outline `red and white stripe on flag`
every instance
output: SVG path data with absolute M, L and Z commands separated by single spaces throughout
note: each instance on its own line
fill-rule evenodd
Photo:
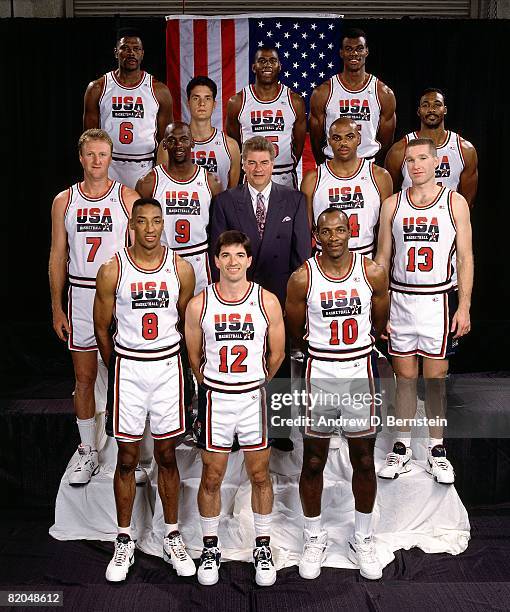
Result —
M 186 15 L 167 16 L 166 45 L 167 83 L 173 98 L 175 119 L 189 122 L 190 117 L 187 102 L 186 85 L 195 76 L 208 76 L 216 83 L 218 91 L 216 100 L 217 104 L 212 117 L 212 125 L 221 130 L 225 124 L 227 103 L 234 94 L 249 84 L 251 60 L 249 56 L 249 20 L 246 16 L 237 18 L 216 16 L 209 17 Z M 299 184 L 303 173 L 316 167 L 307 134 L 303 155 L 297 169 Z

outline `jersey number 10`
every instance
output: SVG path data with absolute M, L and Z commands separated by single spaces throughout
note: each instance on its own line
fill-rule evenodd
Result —
M 341 343 L 345 345 L 351 345 L 355 343 L 358 338 L 358 325 L 356 319 L 351 318 L 343 320 L 341 327 L 342 338 L 339 337 L 339 320 L 333 320 L 330 324 L 330 328 L 331 334 L 329 344 L 332 345 L 340 345 Z

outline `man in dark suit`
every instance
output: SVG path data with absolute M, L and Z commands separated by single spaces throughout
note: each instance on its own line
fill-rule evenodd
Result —
M 247 181 L 242 185 L 222 192 L 213 199 L 211 205 L 209 240 L 212 277 L 217 282 L 219 273 L 214 263 L 214 247 L 220 234 L 227 230 L 240 230 L 250 238 L 253 252 L 253 262 L 248 273 L 249 278 L 277 296 L 283 309 L 285 303 L 287 282 L 290 276 L 311 254 L 311 233 L 307 218 L 305 198 L 302 193 L 272 182 L 275 151 L 273 145 L 262 136 L 256 136 L 244 142 L 242 150 L 242 163 Z M 287 343 L 286 357 L 275 377 L 290 379 L 290 351 Z M 291 442 L 281 438 L 273 445 L 282 450 L 292 450 Z

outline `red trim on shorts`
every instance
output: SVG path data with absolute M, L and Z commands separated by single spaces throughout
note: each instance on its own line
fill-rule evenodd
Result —
M 163 434 L 156 434 L 151 431 L 151 435 L 155 440 L 166 439 L 171 438 L 184 432 L 185 428 L 185 417 L 184 412 L 185 408 L 184 403 L 184 394 L 183 389 L 184 385 L 182 365 L 180 353 L 178 355 L 179 387 L 178 391 L 179 395 L 179 426 L 175 429 L 170 432 Z

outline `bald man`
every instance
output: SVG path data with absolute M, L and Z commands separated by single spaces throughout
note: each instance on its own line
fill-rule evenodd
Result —
M 207 228 L 209 224 L 209 213 L 211 198 L 222 190 L 217 178 L 203 167 L 193 164 L 191 153 L 194 143 L 189 124 L 175 121 L 167 126 L 163 138 L 163 147 L 168 155 L 167 161 L 157 166 L 137 183 L 136 189 L 142 197 L 153 197 L 162 204 L 164 223 L 164 234 L 163 241 L 193 266 L 196 281 L 195 295 L 211 282 L 211 277 L 207 254 L 208 250 L 208 239 Z
M 317 168 L 306 173 L 302 181 L 301 190 L 306 198 L 309 223 L 312 228 L 316 228 L 319 215 L 325 210 L 331 207 L 345 212 L 349 220 L 350 233 L 349 250 L 372 257 L 375 246 L 375 229 L 378 222 L 381 202 L 392 194 L 392 181 L 388 172 L 368 159 L 359 157 L 358 153 L 361 137 L 356 122 L 349 118 L 341 118 L 334 121 L 329 128 L 328 143 L 333 153 L 333 158 L 326 161 Z M 318 240 L 317 245 L 318 251 L 323 250 Z

